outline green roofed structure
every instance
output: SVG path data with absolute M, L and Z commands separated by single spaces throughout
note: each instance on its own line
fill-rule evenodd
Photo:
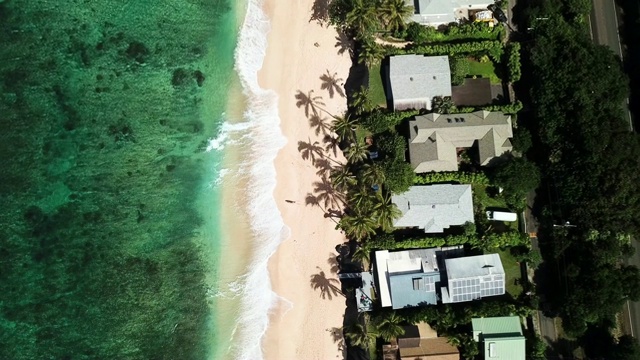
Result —
M 473 337 L 476 342 L 481 342 L 485 360 L 526 360 L 525 347 L 525 338 L 523 335 L 520 318 L 517 316 L 510 316 L 508 317 L 474 318 L 472 321 Z

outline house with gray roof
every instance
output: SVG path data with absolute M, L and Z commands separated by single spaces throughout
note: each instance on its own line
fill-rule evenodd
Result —
M 458 171 L 458 148 L 469 148 L 477 144 L 479 157 L 478 161 L 481 166 L 489 165 L 491 160 L 512 150 L 512 145 L 510 139 L 513 135 L 511 116 L 500 112 L 492 112 L 480 110 L 472 113 L 456 114 L 444 114 L 432 113 L 416 117 L 409 121 L 409 160 L 416 173 L 421 173 L 433 171 Z
M 438 26 L 469 19 L 469 10 L 485 10 L 489 5 L 495 2 L 487 0 L 405 0 L 406 5 L 414 7 L 414 13 L 410 20 L 424 25 L 437 27 Z
M 463 225 L 467 222 L 474 222 L 472 192 L 471 185 L 467 184 L 460 185 L 444 184 L 413 186 L 406 192 L 392 196 L 392 202 L 397 206 L 401 213 L 400 217 L 394 221 L 394 228 L 414 228 L 423 229 L 425 233 L 441 233 L 451 226 Z
M 428 56 L 412 54 L 404 55 L 390 56 L 389 65 L 386 70 L 388 75 L 387 96 L 392 101 L 394 110 L 415 109 L 431 109 L 432 98 L 440 96 L 452 96 L 451 80 L 451 76 L 448 56 Z
M 526 342 L 523 333 L 520 318 L 516 316 L 507 316 L 509 317 L 472 318 L 473 337 L 475 341 L 482 344 L 484 355 L 484 359 L 491 360 L 526 360 Z
M 490 296 L 503 295 L 505 292 L 505 272 L 500 258 L 498 254 L 486 254 L 482 255 L 445 260 L 446 278 L 447 285 L 441 288 L 442 303 L 455 303 L 475 300 Z
M 387 250 L 376 251 L 375 256 L 376 271 L 378 283 L 377 288 L 382 307 L 391 307 L 395 309 L 426 305 L 436 305 L 439 299 L 438 290 L 441 280 L 441 271 L 445 259 L 464 255 L 463 246 L 452 246 L 454 247 L 420 249 L 391 252 Z

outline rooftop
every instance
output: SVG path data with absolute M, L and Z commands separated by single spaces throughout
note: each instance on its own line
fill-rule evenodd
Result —
M 444 114 L 432 113 L 416 117 L 409 122 L 409 160 L 417 173 L 433 171 L 458 171 L 457 148 L 470 148 L 477 140 L 480 165 L 488 165 L 492 159 L 512 149 L 510 139 L 513 135 L 511 117 L 501 112 L 477 111 L 472 113 L 454 114 Z
M 525 339 L 522 332 L 522 328 L 520 318 L 516 316 L 510 316 L 506 317 L 478 318 L 472 319 L 473 336 L 475 341 L 482 342 L 486 359 L 507 360 L 525 360 Z
M 505 292 L 505 275 L 503 267 L 498 254 L 487 254 L 483 255 L 454 259 L 445 259 L 447 275 L 447 287 L 442 287 L 441 291 L 442 303 L 455 303 L 475 300 L 488 296 L 503 295 Z
M 429 56 L 411 54 L 403 55 L 391 56 L 389 62 L 389 81 L 391 93 L 391 97 L 396 108 L 425 108 L 430 109 L 432 98 L 436 96 L 451 96 L 451 76 L 448 56 Z
M 474 222 L 473 205 L 471 185 L 461 185 L 439 184 L 438 185 L 412 186 L 407 192 L 392 196 L 392 201 L 402 213 L 401 217 L 394 222 L 395 228 L 412 227 L 423 229 L 425 233 L 441 233 L 452 225 L 462 225 L 468 222 Z
M 494 253 L 495 254 L 488 254 L 450 259 L 445 259 L 448 280 L 471 278 L 474 277 L 480 277 L 490 275 L 500 274 L 504 275 L 504 270 L 499 255 Z

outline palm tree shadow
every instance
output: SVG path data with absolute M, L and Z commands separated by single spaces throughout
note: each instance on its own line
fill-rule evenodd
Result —
M 312 9 L 312 14 L 308 22 L 316 21 L 319 25 L 324 26 L 328 22 L 329 18 L 329 8 L 330 0 L 315 0 Z
M 316 173 L 316 175 L 320 176 L 321 177 L 325 177 L 329 175 L 334 168 L 332 163 L 328 160 L 324 158 L 320 159 L 317 159 L 314 164 L 314 166 L 318 169 Z
M 352 39 L 342 30 L 338 30 L 338 36 L 334 38 L 337 41 L 334 46 L 338 49 L 338 55 L 343 55 L 346 51 L 353 58 L 353 46 L 354 44 Z
M 323 117 L 318 114 L 313 114 L 309 119 L 309 124 L 311 128 L 315 128 L 315 134 L 318 135 L 321 133 L 326 136 L 331 130 L 331 124 L 327 121 L 328 119 Z
M 324 157 L 324 150 L 317 141 L 311 142 L 310 137 L 308 142 L 298 141 L 298 150 L 301 154 L 303 160 L 309 160 L 309 158 L 314 165 L 317 160 Z
M 321 181 L 317 181 L 313 183 L 314 189 L 313 191 L 319 203 L 324 203 L 324 208 L 331 208 L 335 207 L 340 208 L 344 205 L 344 195 L 336 190 L 329 179 L 327 177 L 323 177 Z
M 310 284 L 313 290 L 320 290 L 320 295 L 322 299 L 332 300 L 334 296 L 340 295 L 344 296 L 337 284 L 340 284 L 339 280 L 334 278 L 327 278 L 325 272 L 321 270 L 318 266 L 319 273 L 311 275 Z
M 325 105 L 323 101 L 321 96 L 314 96 L 314 90 L 310 90 L 309 92 L 305 94 L 299 89 L 295 96 L 296 101 L 297 99 L 296 106 L 299 108 L 304 107 L 306 117 L 309 117 L 310 110 L 314 115 L 318 115 L 318 110 L 323 110 L 319 107 Z
M 330 267 L 329 271 L 334 274 L 337 274 L 340 270 L 340 259 L 336 254 L 332 253 L 330 253 L 330 257 L 328 258 L 327 262 Z
M 333 98 L 336 93 L 344 98 L 345 94 L 342 88 L 344 81 L 342 78 L 338 78 L 336 73 L 331 74 L 327 68 L 326 74 L 321 75 L 320 80 L 322 81 L 321 88 L 323 90 L 328 90 L 330 98 Z

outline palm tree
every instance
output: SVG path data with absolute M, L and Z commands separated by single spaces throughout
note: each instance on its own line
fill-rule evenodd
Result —
M 333 124 L 332 129 L 339 137 L 341 141 L 352 140 L 354 139 L 354 129 L 357 124 L 356 120 L 349 117 L 349 115 L 346 115 L 342 117 L 334 117 L 334 120 Z
M 375 203 L 372 209 L 377 219 L 378 225 L 386 232 L 393 231 L 394 228 L 393 223 L 395 219 L 399 218 L 402 214 L 396 205 L 392 202 L 390 194 L 388 192 L 384 195 L 379 196 L 379 201 Z
M 359 211 L 364 212 L 370 212 L 372 203 L 374 198 L 371 194 L 369 188 L 362 186 L 358 186 L 357 188 L 353 188 L 348 194 L 348 202 L 350 207 Z
M 370 251 L 369 251 L 362 246 L 358 246 L 351 256 L 353 261 L 358 261 L 362 263 L 364 268 L 367 269 L 370 262 Z
M 379 15 L 386 26 L 386 29 L 392 32 L 398 30 L 403 29 L 406 25 L 406 21 L 414 12 L 414 7 L 405 5 L 405 0 L 383 0 L 378 10 Z
M 325 74 L 323 74 L 320 78 L 322 82 L 321 87 L 322 90 L 328 90 L 330 98 L 334 97 L 335 93 L 338 93 L 341 97 L 345 97 L 345 95 L 340 84 L 344 80 L 341 78 L 337 78 L 337 72 L 331 75 L 328 69 Z
M 355 164 L 363 161 L 367 159 L 369 152 L 367 148 L 367 145 L 361 142 L 355 141 L 357 142 L 352 143 L 347 150 L 346 154 L 347 162 L 350 164 Z
M 350 340 L 351 345 L 363 348 L 365 350 L 375 343 L 375 341 L 378 336 L 377 332 L 371 328 L 368 332 L 364 324 L 357 321 L 349 325 L 345 330 L 345 334 L 346 338 Z
M 351 215 L 346 215 L 340 220 L 339 225 L 345 232 L 347 235 L 352 236 L 357 240 L 360 241 L 367 238 L 371 235 L 375 234 L 376 223 L 374 218 L 371 215 L 361 211 L 356 211 Z
M 331 130 L 331 126 L 327 123 L 327 119 L 323 117 L 318 114 L 313 114 L 309 119 L 309 124 L 311 128 L 315 128 L 315 134 L 318 135 L 322 132 L 323 135 L 326 135 Z
M 384 170 L 381 166 L 376 163 L 372 164 L 364 164 L 361 171 L 360 175 L 361 179 L 369 185 L 382 184 L 385 180 L 385 174 Z
M 316 163 L 316 157 L 321 158 L 324 156 L 323 149 L 317 141 L 311 142 L 310 137 L 308 142 L 298 141 L 298 150 L 301 154 L 304 160 L 311 159 L 312 163 Z
M 356 181 L 355 177 L 354 177 L 347 166 L 342 166 L 338 168 L 331 171 L 330 177 L 335 188 L 340 191 L 345 191 L 351 186 L 355 185 Z
M 369 68 L 377 64 L 381 61 L 384 56 L 384 52 L 382 48 L 370 37 L 361 38 L 361 44 L 358 55 L 358 63 L 363 63 Z
M 378 22 L 376 14 L 375 2 L 370 0 L 351 0 L 351 10 L 346 15 L 345 19 L 348 26 L 358 34 L 363 35 L 372 33 L 377 29 Z
M 310 109 L 316 116 L 318 114 L 318 110 L 321 109 L 319 106 L 324 106 L 325 104 L 322 100 L 322 96 L 314 96 L 314 90 L 311 90 L 306 94 L 299 90 L 295 97 L 297 101 L 295 105 L 299 108 L 304 106 L 305 110 L 305 116 L 309 117 L 309 113 Z
M 405 332 L 404 328 L 400 325 L 404 320 L 394 311 L 388 313 L 379 319 L 376 325 L 381 337 L 387 341 L 390 341 L 400 335 L 403 335 Z
M 361 85 L 360 89 L 352 94 L 351 105 L 355 114 L 358 115 L 372 111 L 373 106 L 370 99 L 370 95 L 369 88 Z

